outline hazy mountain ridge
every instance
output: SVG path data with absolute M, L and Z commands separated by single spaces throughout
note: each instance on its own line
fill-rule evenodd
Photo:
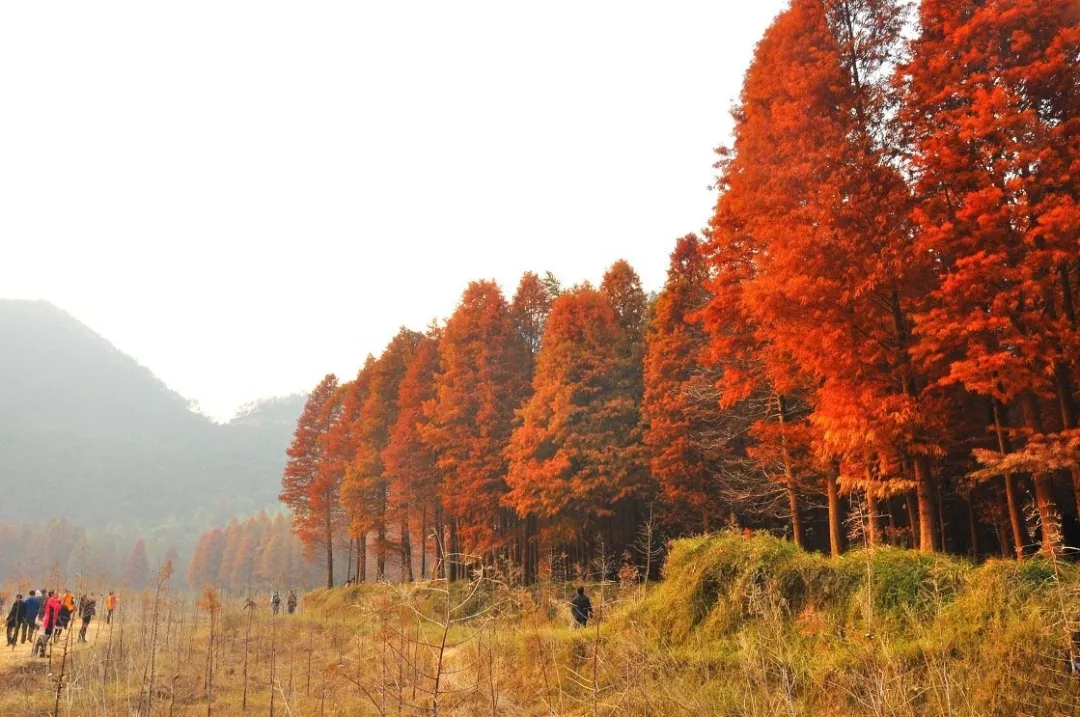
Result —
M 22 522 L 61 517 L 89 526 L 107 526 L 124 529 L 186 531 L 276 504 L 277 483 L 285 460 L 285 452 L 304 400 L 303 395 L 257 401 L 245 406 L 231 423 L 219 424 L 188 409 L 188 401 L 170 389 L 150 371 L 71 316 L 44 301 L 0 300 L 0 475 L 0 482 L 14 499 L 0 501 L 0 521 Z

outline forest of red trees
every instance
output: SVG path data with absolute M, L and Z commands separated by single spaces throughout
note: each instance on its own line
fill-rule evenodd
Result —
M 329 374 L 312 392 L 296 430 L 280 492 L 303 544 L 324 556 L 331 585 L 335 550 L 355 555 L 358 579 L 460 575 L 470 562 L 498 562 L 517 569 L 525 583 L 559 563 L 592 571 L 598 557 L 611 565 L 655 549 L 641 534 L 672 536 L 736 524 L 784 532 L 800 545 L 838 553 L 851 542 L 1012 556 L 1079 543 L 1080 433 L 1077 398 L 1080 363 L 1080 5 L 1070 0 L 923 0 L 916 10 L 900 0 L 793 0 L 760 40 L 735 109 L 734 143 L 720 150 L 716 212 L 703 234 L 677 240 L 663 290 L 649 298 L 627 262 L 615 262 L 598 285 L 564 286 L 528 272 L 509 299 L 490 281 L 473 281 L 446 322 L 423 333 L 403 329 L 348 382 Z
M 231 520 L 225 528 L 217 527 L 202 534 L 189 561 L 186 577 L 189 585 L 195 589 L 210 585 L 238 593 L 260 590 L 304 589 L 317 585 L 322 566 L 305 558 L 302 544 L 293 533 L 289 519 L 280 513 L 270 518 L 264 511 L 243 521 Z

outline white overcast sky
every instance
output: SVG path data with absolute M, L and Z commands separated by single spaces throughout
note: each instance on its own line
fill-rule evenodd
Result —
M 598 278 L 613 259 L 629 259 L 651 291 L 661 286 L 673 239 L 705 225 L 713 203 L 713 148 L 729 140 L 731 109 L 755 43 L 784 0 L 713 0 L 709 2 L 469 2 L 242 2 L 231 0 L 8 2 L 0 12 L 0 297 L 47 299 L 82 320 L 217 418 L 253 398 L 307 389 L 329 370 L 351 379 L 367 352 L 378 353 L 400 324 L 421 329 L 433 318 L 448 316 L 469 279 L 495 278 L 509 295 L 523 270 L 553 271 L 566 283 Z

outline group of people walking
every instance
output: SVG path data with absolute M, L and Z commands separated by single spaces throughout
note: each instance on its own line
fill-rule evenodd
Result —
M 92 593 L 83 595 L 77 600 L 70 590 L 58 591 L 30 590 L 25 599 L 21 594 L 17 594 L 8 612 L 6 620 L 6 631 L 7 645 L 13 648 L 18 644 L 31 643 L 32 655 L 45 657 L 48 644 L 59 641 L 62 634 L 70 625 L 73 617 L 82 620 L 77 641 L 87 643 L 86 635 L 92 620 L 97 613 L 97 601 Z M 117 596 L 110 591 L 105 601 L 106 621 L 109 625 L 117 605 Z
M 297 608 L 298 600 L 296 593 L 292 590 L 290 590 L 286 604 L 288 614 L 293 614 Z M 274 591 L 271 600 L 271 607 L 274 615 L 278 615 L 282 601 L 280 595 L 277 591 Z

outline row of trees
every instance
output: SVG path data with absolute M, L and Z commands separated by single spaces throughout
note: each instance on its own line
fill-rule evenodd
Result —
M 328 567 L 348 535 L 362 580 L 372 551 L 376 577 L 386 577 L 388 556 L 396 556 L 403 580 L 413 578 L 419 539 L 419 573 L 427 574 L 429 549 L 437 568 L 456 578 L 457 554 L 507 560 L 532 580 L 545 552 L 580 562 L 633 545 L 654 504 L 668 533 L 706 530 L 728 519 L 786 530 L 798 544 L 842 550 L 850 520 L 864 540 L 977 551 L 988 539 L 1020 557 L 1034 540 L 1050 551 L 1062 544 L 1062 521 L 1080 505 L 1080 439 L 1076 402 L 1080 352 L 1076 307 L 1080 267 L 1080 6 L 1067 0 L 923 0 L 915 18 L 902 0 L 793 0 L 760 40 L 735 110 L 734 146 L 720 150 L 718 205 L 705 237 L 685 236 L 675 247 L 664 290 L 649 303 L 631 266 L 617 261 L 598 286 L 562 287 L 527 273 L 509 302 L 493 282 L 473 282 L 447 323 L 420 334 L 403 328 L 378 358 L 370 357 L 355 380 L 341 384 L 331 374 L 311 394 L 294 436 L 281 493 L 303 542 L 326 551 Z
M 232 519 L 224 529 L 218 527 L 201 534 L 188 566 L 187 579 L 190 586 L 197 589 L 207 585 L 218 586 L 230 591 L 239 592 L 255 589 L 307 588 L 318 584 L 320 567 L 304 557 L 302 544 L 293 533 L 290 521 L 285 515 L 277 514 L 271 519 L 264 510 L 242 522 Z
M 85 589 L 105 587 L 141 589 L 146 586 L 150 573 L 150 561 L 145 540 L 140 537 L 132 543 L 110 534 L 93 533 L 65 519 L 52 519 L 43 527 L 0 523 L 0 575 L 20 589 L 67 586 L 74 591 L 80 584 Z M 163 561 L 171 560 L 175 564 L 178 558 L 177 548 L 169 544 L 160 555 Z
M 456 578 L 461 560 L 447 560 L 447 554 L 498 557 L 522 567 L 528 580 L 535 576 L 539 559 L 539 529 L 579 556 L 591 554 L 597 534 L 613 543 L 631 540 L 650 487 L 641 440 L 642 355 L 648 302 L 637 275 L 626 262 L 615 263 L 598 289 L 585 285 L 563 291 L 554 278 L 527 273 L 509 302 L 494 282 L 472 282 L 451 319 L 423 334 L 402 328 L 379 358 L 369 357 L 355 380 L 341 385 L 328 375 L 311 394 L 299 422 L 283 481 L 282 500 L 291 507 L 297 532 L 308 545 L 321 545 L 331 566 L 336 537 L 346 532 L 355 539 L 358 578 L 367 578 L 369 553 L 374 557 L 374 576 L 383 578 L 391 561 L 405 579 L 429 573 L 429 560 Z

